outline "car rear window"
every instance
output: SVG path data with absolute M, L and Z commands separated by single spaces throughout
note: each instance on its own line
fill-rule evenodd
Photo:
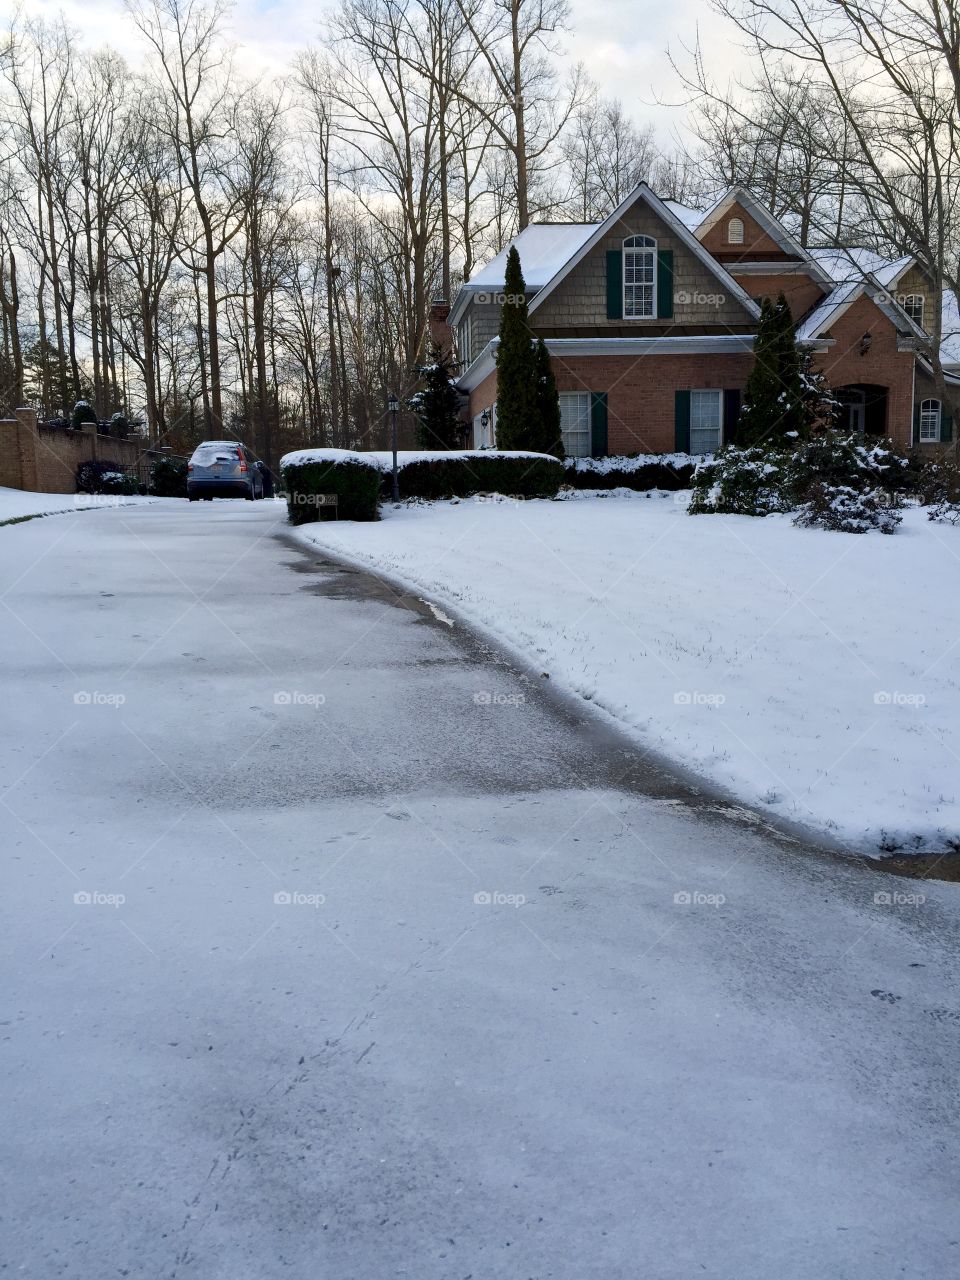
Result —
M 216 462 L 236 462 L 238 459 L 236 446 L 224 445 L 207 445 L 198 447 L 193 456 L 192 460 L 195 465 L 210 465 Z

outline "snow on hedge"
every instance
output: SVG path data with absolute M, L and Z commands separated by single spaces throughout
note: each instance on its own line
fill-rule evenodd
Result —
M 712 455 L 694 455 L 676 452 L 664 454 L 650 454 L 634 456 L 609 456 L 597 458 L 566 458 L 566 466 L 581 472 L 608 474 L 612 472 L 632 472 L 641 470 L 652 465 L 661 465 L 677 468 L 700 464 L 712 460 Z
M 281 469 L 288 467 L 320 462 L 330 462 L 334 464 L 353 463 L 374 467 L 382 471 L 391 471 L 393 455 L 391 451 L 357 451 L 329 448 L 313 448 L 294 451 L 283 456 L 280 462 Z M 523 458 L 556 460 L 550 455 L 532 452 L 487 449 L 475 450 L 398 451 L 398 469 L 422 462 L 468 460 L 472 458 Z
M 492 631 L 561 683 L 616 718 L 643 743 L 725 786 L 759 809 L 818 827 L 876 853 L 883 832 L 906 841 L 917 834 L 937 849 L 960 834 L 960 679 L 957 675 L 960 593 L 951 589 L 960 559 L 960 528 L 933 524 L 922 509 L 908 509 L 896 538 L 793 528 L 790 515 L 688 517 L 684 495 L 617 493 L 618 501 L 579 493 L 577 501 L 494 503 L 480 499 L 388 509 L 378 525 L 313 524 L 300 536 L 405 580 L 429 598 Z

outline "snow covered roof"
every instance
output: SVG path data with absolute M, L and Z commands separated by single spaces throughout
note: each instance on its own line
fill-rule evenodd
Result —
M 596 228 L 597 224 L 560 223 L 537 223 L 529 225 L 515 237 L 487 264 L 470 279 L 468 288 L 489 288 L 503 290 L 507 255 L 510 247 L 515 245 L 520 256 L 525 283 L 528 289 L 542 288 L 580 248 Z
M 691 208 L 673 200 L 668 199 L 663 201 L 664 205 L 691 231 L 695 231 L 704 219 L 704 211 Z
M 816 337 L 829 321 L 833 319 L 840 309 L 853 301 L 863 288 L 863 277 L 841 284 L 822 300 L 804 319 L 797 329 L 797 341 L 808 341 Z
M 914 258 L 908 255 L 897 259 L 890 259 L 863 247 L 840 248 L 829 247 L 825 248 L 808 248 L 807 252 L 835 281 L 840 282 L 863 279 L 869 273 L 884 287 L 891 287 L 908 267 L 913 264 Z

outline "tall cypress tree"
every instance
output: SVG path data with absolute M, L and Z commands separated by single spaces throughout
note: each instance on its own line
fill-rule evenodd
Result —
M 797 350 L 791 312 L 785 297 L 781 292 L 776 303 L 764 297 L 754 351 L 755 361 L 744 390 L 743 402 L 737 426 L 737 443 L 745 447 L 762 445 L 772 448 L 782 447 L 786 435 L 801 431 L 803 423 L 803 390 L 800 375 L 800 356 Z
M 507 258 L 504 289 L 505 299 L 501 309 L 497 358 L 497 446 L 508 450 L 526 448 L 531 430 L 536 434 L 535 422 L 537 409 L 536 358 L 528 323 L 525 287 L 519 255 L 515 247 L 511 246 Z
M 431 341 L 428 347 L 426 364 L 416 367 L 425 385 L 409 399 L 409 405 L 418 415 L 418 444 L 421 449 L 445 450 L 458 448 L 461 442 L 460 403 L 461 398 L 452 379 L 454 364 L 452 357 L 439 343 Z
M 535 350 L 536 376 L 536 440 L 531 442 L 529 447 L 539 452 L 550 453 L 560 459 L 564 458 L 559 397 L 551 360 L 546 344 L 541 336 L 537 342 Z

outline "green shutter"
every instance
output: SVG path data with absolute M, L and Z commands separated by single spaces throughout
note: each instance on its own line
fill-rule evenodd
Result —
M 608 452 L 608 408 L 606 392 L 592 392 L 591 397 L 591 456 L 596 457 L 606 456 Z
M 953 438 L 953 419 L 946 405 L 942 405 L 941 410 L 941 424 L 940 439 L 942 443 L 950 443 Z
M 673 319 L 674 272 L 673 265 L 673 250 L 660 250 L 657 255 L 657 318 Z
M 920 403 L 914 404 L 913 421 L 913 444 L 919 443 L 920 437 Z
M 690 390 L 675 390 L 675 448 L 676 452 L 690 453 Z
M 607 319 L 623 319 L 623 290 L 622 267 L 622 252 L 618 250 L 609 250 L 606 255 L 607 285 Z
M 723 392 L 722 444 L 736 442 L 736 429 L 741 407 L 742 396 L 739 389 L 728 389 Z

